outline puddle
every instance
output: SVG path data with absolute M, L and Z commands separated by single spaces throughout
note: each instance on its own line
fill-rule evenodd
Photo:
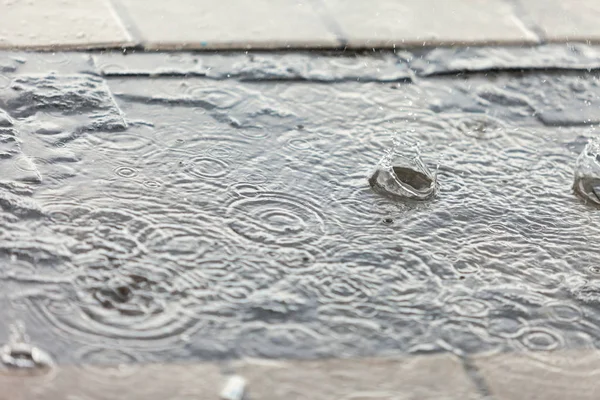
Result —
M 575 168 L 575 191 L 589 203 L 598 202 L 595 150 L 585 144 L 596 135 L 597 74 L 593 72 L 472 74 L 460 77 L 432 77 L 411 82 L 394 73 L 412 75 L 399 58 L 375 58 L 366 71 L 381 69 L 368 83 L 361 74 L 364 58 L 285 58 L 280 66 L 264 55 L 251 61 L 244 55 L 232 66 L 224 62 L 210 71 L 203 67 L 218 59 L 197 60 L 188 54 L 159 73 L 142 58 L 93 55 L 104 76 L 86 61 L 65 63 L 59 57 L 46 73 L 33 55 L 3 70 L 0 85 L 0 262 L 4 267 L 0 274 L 7 305 L 0 314 L 7 324 L 17 317 L 26 326 L 30 345 L 2 349 L 4 363 L 36 364 L 35 347 L 56 362 L 113 362 L 137 363 L 260 357 L 338 357 L 449 351 L 454 353 L 594 347 L 600 338 L 598 265 L 600 261 L 600 214 L 572 194 Z M 174 68 L 197 68 L 197 76 L 180 77 Z M 575 108 L 587 103 L 582 127 Z M 3 343 L 9 343 L 8 331 L 0 334 Z M 549 110 L 561 108 L 554 120 Z

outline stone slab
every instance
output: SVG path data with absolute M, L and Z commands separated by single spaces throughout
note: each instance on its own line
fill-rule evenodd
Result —
M 596 0 L 571 0 L 567 1 L 559 0 L 521 0 L 520 5 L 521 9 L 526 13 L 526 17 L 532 23 L 537 26 L 539 32 L 543 35 L 545 40 L 558 42 L 571 41 L 585 41 L 600 42 L 600 24 L 597 23 L 600 19 L 600 3 Z
M 323 0 L 344 33 L 349 48 L 393 47 L 433 45 L 490 44 L 496 43 L 511 44 L 535 43 L 539 39 L 522 24 L 515 14 L 513 9 L 507 2 L 496 0 L 479 0 L 466 2 L 458 0 L 440 1 L 435 0 L 415 1 L 376 0 L 367 2 L 359 0 Z
M 4 370 L 0 372 L 0 385 L 3 389 L 0 393 L 0 400 L 48 400 L 71 399 L 104 400 L 126 399 L 130 400 L 155 399 L 176 399 L 181 400 L 196 399 L 217 400 L 221 387 L 226 381 L 215 364 L 171 364 L 165 365 L 153 364 L 151 365 L 89 366 L 66 366 L 46 371 L 42 370 L 32 372 Z
M 84 49 L 127 46 L 133 44 L 130 36 L 123 26 L 107 0 L 36 0 L 26 1 L 6 0 L 0 6 L 0 49 L 39 49 L 43 50 L 58 49 L 62 50 L 75 49 Z
M 600 351 L 591 350 L 572 350 L 557 352 L 538 352 L 516 353 L 482 356 L 475 357 L 474 363 L 483 378 L 486 382 L 496 400 L 515 400 L 519 399 L 542 400 L 560 400 L 564 399 L 577 400 L 597 399 L 600 394 Z
M 296 2 L 288 0 L 260 0 L 249 2 L 230 0 L 219 1 L 205 0 L 175 0 L 170 2 L 167 8 L 163 1 L 151 0 L 122 0 L 132 20 L 138 28 L 143 38 L 144 46 L 149 49 L 239 49 L 309 47 L 323 47 L 332 48 L 339 47 L 340 43 L 308 2 Z
M 259 360 L 239 362 L 235 368 L 236 373 L 246 378 L 248 382 L 248 392 L 252 399 L 271 400 L 285 399 L 310 400 L 352 399 L 357 400 L 391 400 L 395 399 L 412 400 L 442 399 L 447 400 L 455 399 L 465 400 L 482 398 L 465 372 L 460 361 L 452 355 L 433 355 L 390 359 L 382 358 L 369 358 L 359 360 L 345 359 L 288 362 Z

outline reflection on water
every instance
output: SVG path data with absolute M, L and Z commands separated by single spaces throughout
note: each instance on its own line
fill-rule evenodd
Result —
M 573 169 L 578 155 L 575 190 L 589 202 L 598 203 L 595 146 L 593 127 L 573 127 L 572 103 L 597 102 L 597 77 L 594 73 L 469 75 L 461 78 L 439 77 L 390 85 L 387 80 L 404 81 L 407 76 L 393 76 L 397 58 L 376 61 L 382 72 L 369 82 L 355 82 L 361 70 L 348 59 L 311 63 L 289 71 L 288 81 L 262 82 L 249 78 L 267 62 L 261 59 L 234 66 L 247 82 L 222 77 L 103 78 L 81 73 L 34 75 L 14 73 L 0 90 L 0 255 L 4 307 L 0 313 L 5 321 L 20 320 L 27 328 L 29 347 L 6 346 L 1 354 L 6 364 L 37 363 L 33 348 L 43 349 L 58 362 L 109 363 L 244 357 L 316 357 L 447 351 L 463 354 L 490 350 L 596 348 L 600 337 L 600 222 L 600 214 L 572 195 Z M 393 196 L 384 196 L 371 190 L 368 173 L 391 148 L 370 184 Z M 285 71 L 270 65 L 268 74 L 286 77 Z M 420 153 L 409 147 L 397 148 L 398 143 L 419 143 Z M 586 121 L 593 121 L 593 107 L 585 110 Z M 318 75 L 319 83 L 296 81 Z M 550 115 L 548 110 L 560 108 L 561 115 Z

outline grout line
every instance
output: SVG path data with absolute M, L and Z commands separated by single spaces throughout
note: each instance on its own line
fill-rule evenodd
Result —
M 460 357 L 461 363 L 463 367 L 466 374 L 474 385 L 483 398 L 489 400 L 495 400 L 490 387 L 485 379 L 477 367 L 473 362 L 470 357 L 466 356 L 464 357 Z
M 134 22 L 128 9 L 122 4 L 120 0 L 107 0 L 112 10 L 123 27 L 124 29 L 129 35 L 133 42 L 137 45 L 141 44 L 143 41 L 143 36 L 140 30 Z
M 340 43 L 342 48 L 346 47 L 348 41 L 347 36 L 341 26 L 330 11 L 326 5 L 323 0 L 309 0 L 313 8 L 327 28 L 335 35 L 337 39 Z

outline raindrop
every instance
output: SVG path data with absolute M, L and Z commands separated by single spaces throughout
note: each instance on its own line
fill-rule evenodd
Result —
M 388 151 L 380 161 L 369 179 L 369 183 L 374 190 L 383 194 L 398 198 L 420 200 L 426 200 L 435 196 L 437 189 L 437 185 L 436 174 L 431 172 L 422 160 L 417 146 L 412 146 L 405 143 L 396 143 L 392 149 Z

